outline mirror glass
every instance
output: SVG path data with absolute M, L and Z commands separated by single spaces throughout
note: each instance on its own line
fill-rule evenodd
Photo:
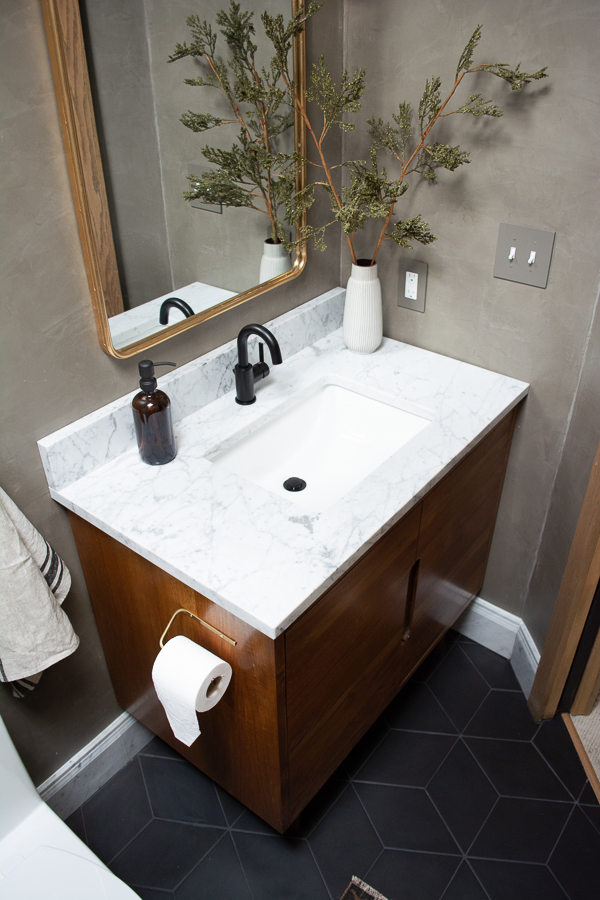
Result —
M 305 251 L 277 252 L 283 261 L 261 264 L 267 239 L 271 237 L 269 217 L 262 211 L 185 200 L 182 194 L 192 188 L 188 177 L 216 169 L 201 153 L 206 146 L 229 151 L 241 130 L 225 95 L 214 87 L 185 84 L 185 80 L 210 75 L 206 59 L 187 57 L 169 63 L 177 45 L 194 40 L 185 19 L 192 14 L 209 23 L 217 33 L 216 56 L 228 60 L 231 54 L 215 20 L 220 9 L 229 11 L 229 0 L 64 0 L 43 0 L 44 9 L 55 7 L 69 68 L 69 34 L 76 17 L 68 12 L 69 5 L 78 3 L 93 106 L 92 124 L 77 122 L 84 157 L 89 131 L 95 127 L 106 191 L 104 203 L 108 208 L 120 297 L 108 299 L 106 288 L 95 291 L 79 213 L 78 219 L 95 308 L 98 329 L 102 347 L 117 357 L 131 355 L 300 274 L 305 262 Z M 260 12 L 281 13 L 286 21 L 299 6 L 299 0 L 241 0 L 242 11 L 254 11 L 257 68 L 269 65 L 272 46 L 264 34 Z M 189 111 L 209 114 L 232 122 L 198 133 L 185 126 L 180 118 Z M 290 127 L 277 137 L 275 150 L 290 154 L 299 138 L 291 118 Z M 302 39 L 295 44 L 293 69 L 303 75 L 303 60 L 297 58 L 304 45 Z M 168 304 L 159 322 L 162 301 L 177 297 L 183 304 Z M 75 98 L 76 116 L 78 84 L 71 83 L 68 89 Z M 296 238 L 291 226 L 286 229 L 288 238 Z M 94 179 L 84 172 L 79 181 Z

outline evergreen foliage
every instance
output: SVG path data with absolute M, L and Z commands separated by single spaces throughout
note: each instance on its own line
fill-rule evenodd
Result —
M 449 104 L 464 78 L 480 72 L 487 72 L 507 82 L 512 90 L 519 91 L 529 82 L 547 77 L 545 68 L 533 73 L 522 72 L 519 64 L 513 68 L 504 63 L 472 63 L 481 37 L 481 26 L 477 26 L 460 55 L 454 82 L 448 94 L 442 100 L 442 82 L 438 75 L 426 80 L 423 94 L 418 105 L 416 131 L 413 125 L 413 112 L 410 102 L 401 101 L 391 123 L 375 117 L 369 118 L 370 161 L 329 162 L 324 145 L 326 137 L 334 126 L 348 132 L 356 126 L 345 117 L 359 112 L 365 81 L 365 69 L 359 68 L 351 75 L 343 72 L 340 85 L 336 85 L 322 57 L 313 66 L 311 80 L 304 100 L 297 92 L 287 69 L 284 34 L 281 17 L 273 17 L 263 14 L 262 19 L 280 65 L 280 73 L 315 145 L 319 162 L 311 163 L 321 174 L 303 193 L 304 209 L 311 205 L 313 190 L 321 186 L 329 196 L 332 213 L 331 220 L 318 226 L 303 227 L 301 239 L 313 238 L 320 249 L 325 249 L 324 236 L 327 228 L 334 223 L 341 224 L 355 264 L 357 257 L 354 247 L 355 236 L 371 220 L 384 220 L 371 260 L 374 265 L 383 241 L 390 240 L 402 247 L 410 248 L 412 240 L 426 245 L 436 239 L 420 215 L 392 223 L 396 204 L 409 187 L 408 176 L 414 173 L 434 182 L 439 168 L 453 171 L 470 162 L 469 153 L 458 146 L 430 141 L 430 133 L 442 118 L 455 114 L 496 117 L 502 116 L 502 109 L 479 94 L 471 94 L 463 105 L 449 110 Z M 386 169 L 379 166 L 378 152 L 387 154 L 397 171 L 395 177 L 388 176 Z M 335 170 L 341 167 L 346 171 L 346 182 L 340 190 L 334 180 Z M 301 25 L 320 8 L 312 2 L 304 15 Z M 319 116 L 309 115 L 307 101 L 312 101 L 319 110 Z
M 195 79 L 185 79 L 187 85 L 218 88 L 226 97 L 232 110 L 232 119 L 187 111 L 180 120 L 195 133 L 226 125 L 239 125 L 236 143 L 227 151 L 204 146 L 202 154 L 216 169 L 199 177 L 189 175 L 191 189 L 184 194 L 185 199 L 254 209 L 269 215 L 274 242 L 283 242 L 287 249 L 312 237 L 318 249 L 324 249 L 326 229 L 340 223 L 356 263 L 355 238 L 371 219 L 383 221 L 372 257 L 373 265 L 384 240 L 409 249 L 413 240 L 426 245 L 436 239 L 420 215 L 395 222 L 396 204 L 409 188 L 409 176 L 415 174 L 433 182 L 440 167 L 451 172 L 470 162 L 468 150 L 431 140 L 430 135 L 441 119 L 456 114 L 498 118 L 504 114 L 500 107 L 476 93 L 452 110 L 449 106 L 464 78 L 484 71 L 505 81 L 517 92 L 530 82 L 547 77 L 545 67 L 531 74 L 501 62 L 473 63 L 482 32 L 478 24 L 459 57 L 454 83 L 443 99 L 441 77 L 427 79 L 415 116 L 410 102 L 401 101 L 390 123 L 375 117 L 368 119 L 369 160 L 328 161 L 325 143 L 331 130 L 352 131 L 356 126 L 349 117 L 359 112 L 365 86 L 366 71 L 359 67 L 352 75 L 345 71 L 338 86 L 321 56 L 313 66 L 305 97 L 300 96 L 290 71 L 290 52 L 295 37 L 304 30 L 306 22 L 323 6 L 318 2 L 305 3 L 291 20 L 264 12 L 260 18 L 274 51 L 268 67 L 257 69 L 253 13 L 242 11 L 239 3 L 231 0 L 229 10 L 217 13 L 218 32 L 196 16 L 187 17 L 192 39 L 189 44 L 177 44 L 170 62 L 192 56 L 205 62 L 207 71 Z M 298 154 L 277 151 L 277 138 L 293 125 L 295 111 L 301 116 L 317 152 L 317 162 L 304 159 Z M 302 226 L 299 241 L 288 242 L 282 220 L 297 225 L 312 205 L 316 189 L 323 189 L 329 198 L 332 214 L 326 223 Z M 300 162 L 311 166 L 318 173 L 313 182 L 298 192 L 295 188 L 295 170 Z M 227 62 L 217 56 L 218 33 L 223 36 L 231 57 Z M 395 171 L 391 176 L 379 163 L 378 154 L 385 153 Z M 344 186 L 340 188 L 337 182 L 338 169 L 345 170 Z M 310 101 L 319 113 L 307 112 Z
M 199 77 L 184 79 L 187 85 L 216 88 L 226 97 L 232 112 L 232 118 L 222 118 L 211 114 L 188 111 L 181 116 L 181 123 L 198 134 L 225 125 L 238 126 L 236 141 L 227 151 L 205 145 L 200 152 L 215 169 L 200 176 L 189 175 L 190 189 L 183 194 L 186 200 L 200 200 L 229 207 L 246 207 L 265 214 L 269 217 L 273 241 L 291 249 L 283 223 L 294 223 L 312 200 L 305 194 L 295 199 L 296 168 L 302 160 L 298 153 L 284 153 L 277 150 L 278 138 L 294 125 L 294 101 L 282 73 L 289 77 L 288 58 L 294 35 L 303 28 L 302 15 L 297 15 L 287 26 L 279 16 L 273 24 L 277 35 L 276 53 L 267 67 L 259 67 L 256 61 L 257 47 L 252 12 L 242 11 L 240 3 L 231 0 L 229 9 L 218 12 L 216 18 L 217 30 L 196 15 L 189 16 L 186 21 L 191 33 L 190 43 L 177 44 L 169 62 L 192 57 L 204 63 L 205 71 Z M 217 55 L 218 34 L 223 36 L 229 54 L 226 60 Z

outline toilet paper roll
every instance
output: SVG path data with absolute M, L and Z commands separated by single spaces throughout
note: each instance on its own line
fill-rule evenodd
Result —
M 164 708 L 175 737 L 189 747 L 200 734 L 196 711 L 203 712 L 211 709 L 220 701 L 231 680 L 232 670 L 230 665 L 204 648 L 183 636 L 179 635 L 169 640 L 158 654 L 153 665 L 152 676 L 157 695 Z

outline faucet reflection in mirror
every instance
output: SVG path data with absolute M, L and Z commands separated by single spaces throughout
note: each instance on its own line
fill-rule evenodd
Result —
M 259 254 L 249 232 L 257 232 L 259 248 L 266 236 L 259 220 L 268 218 L 249 209 L 223 210 L 223 216 L 209 216 L 180 200 L 190 165 L 198 155 L 197 135 L 174 122 L 182 104 L 174 96 L 181 91 L 180 68 L 165 65 L 181 32 L 182 12 L 175 4 L 140 1 L 124 5 L 115 4 L 115 17 L 102 16 L 103 5 L 90 0 L 41 0 L 72 191 L 100 345 L 106 352 L 118 358 L 128 357 L 299 276 L 306 262 L 306 248 L 300 243 L 292 257 L 292 268 L 259 285 Z M 114 240 L 126 234 L 145 234 L 153 219 L 145 205 L 150 192 L 148 179 L 135 180 L 152 153 L 134 114 L 143 105 L 128 92 L 135 82 L 146 89 L 158 169 L 163 178 L 156 192 L 170 239 L 159 243 L 169 264 L 167 280 L 158 272 L 145 280 L 146 287 L 137 294 L 126 285 L 127 304 L 124 299 L 117 259 L 124 265 L 140 257 L 141 249 L 132 247 L 127 260 Z M 147 28 L 136 45 L 146 54 L 146 69 L 136 57 L 127 71 L 120 61 L 131 58 L 130 15 L 134 6 L 144 10 Z M 104 88 L 100 79 L 101 64 L 91 59 L 94 101 L 99 101 L 105 147 L 100 147 L 88 70 L 88 52 L 99 48 L 107 52 L 103 68 L 114 81 Z M 288 19 L 303 8 L 303 0 L 256 0 L 257 8 Z M 295 83 L 304 89 L 304 33 L 299 31 L 292 40 Z M 167 325 L 159 324 L 160 304 L 174 294 L 190 305 L 195 315 L 188 318 L 172 307 Z M 297 117 L 286 153 L 295 150 L 305 158 L 305 131 Z M 224 0 L 198 0 L 200 17 L 213 21 Z M 303 163 L 294 163 L 289 174 L 298 192 L 304 189 L 306 175 Z M 220 282 L 213 270 L 221 260 L 230 282 Z M 113 163 L 109 152 L 123 151 L 123 157 L 116 156 L 105 182 L 105 167 Z M 116 37 L 106 33 L 110 18 L 117 27 Z M 224 117 L 222 108 L 208 108 L 211 115 Z M 119 205 L 119 216 L 130 215 L 130 220 L 111 219 Z M 90 44 L 85 47 L 81 14 Z M 203 293 L 197 305 L 188 294 Z M 156 247 L 157 241 L 141 241 L 146 246 Z M 155 267 L 141 263 L 148 275 Z M 109 201 L 106 184 L 114 191 Z M 104 114 L 116 116 L 112 123 Z
M 194 311 L 187 302 L 179 298 L 172 297 L 165 300 L 161 303 L 159 317 L 159 322 L 162 326 L 168 324 L 169 318 L 169 311 L 173 308 L 180 310 L 186 318 L 194 315 Z

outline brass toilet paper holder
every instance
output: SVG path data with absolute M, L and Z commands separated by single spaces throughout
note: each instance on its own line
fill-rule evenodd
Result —
M 168 631 L 176 617 L 182 613 L 187 615 L 201 624 L 218 636 L 226 641 L 233 646 L 237 646 L 237 641 L 236 641 L 214 627 L 186 609 L 180 608 L 174 612 L 165 629 L 159 641 L 160 648 L 162 649 L 164 645 L 164 640 Z

